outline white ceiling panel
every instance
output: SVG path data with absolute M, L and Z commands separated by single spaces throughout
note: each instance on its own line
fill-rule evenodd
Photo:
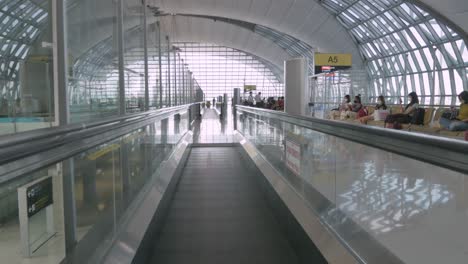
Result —
M 217 0 L 215 4 L 207 0 L 154 0 L 151 4 L 161 7 L 162 10 L 171 13 L 180 13 L 223 17 L 252 23 L 262 25 L 292 36 L 312 46 L 319 52 L 345 52 L 359 54 L 356 45 L 347 45 L 354 42 L 347 31 L 343 31 L 343 28 L 331 13 L 315 1 L 297 0 Z M 344 35 L 339 37 L 340 42 L 329 42 L 334 40 L 337 31 Z M 188 4 L 186 2 L 196 3 L 196 8 L 187 8 Z M 362 62 L 356 59 L 356 67 L 362 67 Z
M 282 68 L 285 59 L 292 58 L 283 49 L 271 41 L 245 28 L 219 21 L 215 21 L 202 18 L 178 16 L 174 17 L 169 16 L 161 18 L 161 24 L 163 31 L 168 33 L 175 42 L 196 42 L 214 44 L 233 48 L 254 54 L 263 59 L 270 62 L 280 68 Z
M 420 0 L 415 2 L 420 2 L 430 7 L 437 12 L 441 14 L 444 18 L 449 20 L 454 23 L 459 27 L 466 33 L 468 33 L 468 0 Z
M 269 23 L 268 27 L 274 28 L 281 25 L 294 2 L 294 0 L 285 0 L 281 1 L 277 1 L 273 4 L 271 6 L 265 18 L 265 20 Z
M 282 23 L 290 23 L 292 27 L 296 28 L 300 28 L 304 23 L 304 18 L 307 18 L 311 12 L 316 6 L 316 5 L 311 6 L 310 4 L 310 0 L 298 0 L 293 2 L 293 4 L 286 15 Z
M 272 0 L 254 0 L 251 5 L 250 11 L 247 16 L 242 16 L 247 19 L 249 19 L 245 21 L 254 21 L 261 20 L 266 16 L 270 9 L 272 4 Z

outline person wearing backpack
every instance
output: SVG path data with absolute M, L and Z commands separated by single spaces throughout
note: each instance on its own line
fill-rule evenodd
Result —
M 388 115 L 385 121 L 384 127 L 387 128 L 387 124 L 390 124 L 391 127 L 396 128 L 400 128 L 402 123 L 403 124 L 415 123 L 415 121 L 413 121 L 413 117 L 416 113 L 418 108 L 419 108 L 419 100 L 418 96 L 415 92 L 411 92 L 408 96 L 408 98 L 410 102 L 406 107 L 402 109 L 404 113 Z M 400 100 L 400 105 L 402 102 L 400 98 Z M 418 113 L 418 117 L 420 116 Z
M 439 122 L 440 122 L 441 127 L 447 129 L 451 131 L 467 131 L 468 129 L 468 91 L 464 91 L 458 95 L 458 99 L 460 100 L 461 104 L 460 109 L 457 116 L 452 117 L 450 118 L 442 117 Z

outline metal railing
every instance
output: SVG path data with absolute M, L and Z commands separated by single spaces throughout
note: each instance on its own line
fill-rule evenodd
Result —
M 30 216 L 25 217 L 25 210 L 19 205 L 23 204 L 26 196 L 18 194 L 21 188 L 27 188 L 46 178 L 52 179 L 51 185 L 55 215 L 47 217 L 47 228 L 56 226 L 49 223 L 49 217 L 61 222 L 55 234 L 47 234 L 59 246 L 52 255 L 58 264 L 66 257 L 65 264 L 79 259 L 79 263 L 91 258 L 91 254 L 105 253 L 110 244 L 121 226 L 122 215 L 144 190 L 148 189 L 147 185 L 159 178 L 166 161 L 189 134 L 190 127 L 200 110 L 198 102 L 180 106 L 109 118 L 94 122 L 73 124 L 0 137 L 0 204 L 3 208 L 0 212 L 0 229 L 4 223 L 15 228 L 9 231 L 21 233 L 21 249 L 28 248 L 29 241 L 22 236 L 30 231 L 25 231 L 25 225 L 18 225 L 16 218 L 23 219 L 23 223 L 36 220 Z M 18 255 L 18 249 L 5 257 L 13 261 L 27 257 L 29 253 Z M 4 237 L 9 241 L 1 241 L 15 245 L 11 238 Z M 34 226 L 45 230 L 43 222 Z M 79 222 L 78 218 L 88 218 L 85 223 Z M 64 247 L 63 257 L 59 252 Z
M 280 121 L 290 122 L 303 127 L 363 144 L 369 146 L 395 153 L 435 165 L 464 173 L 468 173 L 468 142 L 423 134 L 388 129 L 343 122 L 334 121 L 316 118 L 290 115 L 282 112 L 243 106 L 236 106 L 237 111 L 255 115 L 266 118 L 273 118 Z
M 115 117 L 89 123 L 81 123 L 51 128 L 42 129 L 11 135 L 0 137 L 0 184 L 21 175 L 67 158 L 92 147 L 113 139 L 139 127 L 141 127 L 155 119 L 162 119 L 180 112 L 185 112 L 198 105 L 198 103 L 156 110 L 147 112 Z
M 338 251 L 344 249 L 352 254 L 358 263 L 404 263 L 423 262 L 430 258 L 434 262 L 442 262 L 448 258 L 453 263 L 462 263 L 465 258 L 463 249 L 458 247 L 465 238 L 460 231 L 466 229 L 465 215 L 459 214 L 460 207 L 466 207 L 466 177 L 468 173 L 468 142 L 369 126 L 291 115 L 281 112 L 242 106 L 236 106 L 237 128 L 246 147 L 271 183 L 281 193 L 286 193 L 285 185 L 291 189 L 290 194 L 284 194 L 284 200 L 290 202 L 290 209 L 302 208 L 296 215 L 311 236 L 320 250 L 334 260 Z M 409 242 L 425 246 L 421 248 L 413 247 L 409 250 L 404 246 Z M 446 241 L 442 244 L 431 244 L 426 241 Z M 294 202 L 289 198 L 295 195 L 299 196 Z M 314 221 L 319 221 L 321 225 L 313 225 Z M 303 217 L 310 212 L 313 217 Z

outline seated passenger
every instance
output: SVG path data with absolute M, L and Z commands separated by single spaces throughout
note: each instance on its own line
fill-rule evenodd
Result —
M 459 99 L 461 103 L 460 110 L 458 116 L 454 117 L 452 119 L 441 117 L 440 122 L 441 127 L 447 129 L 451 131 L 464 131 L 468 130 L 468 91 L 464 91 L 458 95 L 458 99 Z
M 404 124 L 409 124 L 411 121 L 414 113 L 419 107 L 419 100 L 418 96 L 415 92 L 411 92 L 408 96 L 409 98 L 407 99 L 411 102 L 403 109 L 403 113 L 397 114 L 388 115 L 385 121 L 384 127 L 387 127 L 387 123 L 388 125 L 389 123 L 392 128 L 395 123 Z M 402 104 L 402 100 L 400 98 L 400 104 Z
M 360 94 L 356 96 L 355 95 L 354 102 L 352 105 L 352 107 L 351 111 L 356 113 L 360 111 L 362 108 L 363 107 Z
M 278 101 L 278 110 L 283 111 L 284 111 L 284 97 L 280 97 Z
M 352 109 L 351 99 L 350 95 L 345 95 L 343 100 L 339 107 L 340 108 L 333 109 L 331 110 L 329 119 L 336 120 L 334 119 L 339 119 L 342 112 L 344 112 L 348 111 Z
M 358 117 L 358 113 L 362 110 L 363 110 L 363 106 L 361 101 L 361 97 L 362 96 L 359 95 L 355 96 L 353 104 L 351 105 L 351 109 L 347 111 L 343 114 L 342 112 L 341 117 L 341 119 L 344 120 L 349 118 L 350 119 L 354 120 Z
M 379 95 L 377 104 L 375 107 L 375 111 L 387 110 L 387 108 L 384 96 L 380 96 Z M 363 117 L 359 119 L 360 123 L 363 124 L 367 124 L 369 120 L 370 121 L 375 120 L 374 115 L 370 115 Z

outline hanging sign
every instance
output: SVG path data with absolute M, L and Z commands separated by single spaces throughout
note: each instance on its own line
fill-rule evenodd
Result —
M 244 85 L 244 90 L 245 92 L 249 91 L 253 91 L 257 89 L 257 86 L 255 85 Z
M 352 65 L 352 54 L 345 54 L 325 53 L 316 53 L 315 56 L 315 65 L 318 66 L 344 66 L 351 67 Z

